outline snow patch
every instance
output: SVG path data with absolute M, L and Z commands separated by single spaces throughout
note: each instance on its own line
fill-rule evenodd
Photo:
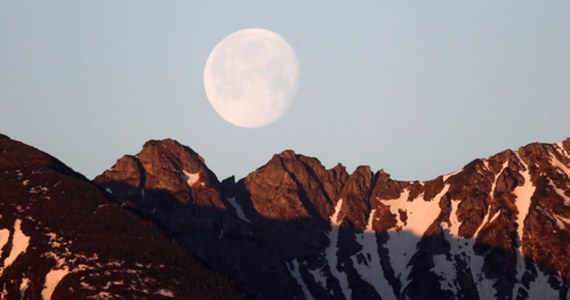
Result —
M 483 160 L 483 162 L 484 166 L 487 170 L 492 171 L 489 166 L 489 164 L 488 160 Z
M 552 165 L 560 170 L 569 178 L 570 178 L 570 168 L 569 168 L 565 165 L 556 157 L 551 156 L 551 158 L 555 158 L 550 160 L 552 161 Z
M 457 174 L 463 171 L 464 170 L 457 170 L 457 171 L 447 174 L 443 176 L 443 181 L 446 182 L 448 178 Z
M 445 256 L 434 256 L 434 272 L 440 275 L 440 283 L 442 288 L 457 291 L 457 286 L 453 283 L 456 281 L 447 279 L 446 274 L 453 274 L 454 278 L 456 278 L 456 263 L 459 259 L 469 266 L 470 271 L 479 295 L 480 299 L 495 299 L 496 289 L 492 286 L 495 282 L 494 280 L 486 278 L 483 271 L 484 260 L 484 256 L 477 255 L 473 249 L 473 247 L 476 241 L 473 239 L 457 238 L 450 235 L 448 231 L 444 231 L 444 235 L 450 246 L 450 257 L 456 261 L 448 261 Z M 450 268 L 455 268 L 450 271 L 448 269 Z
M 556 146 L 558 146 L 560 149 L 560 153 L 561 151 L 563 155 L 567 157 L 569 157 L 570 155 L 570 153 L 567 152 L 564 147 L 563 142 L 559 142 L 561 143 L 557 143 Z
M 390 206 L 391 213 L 397 216 L 399 228 L 401 230 L 405 230 L 412 233 L 418 237 L 422 237 L 425 232 L 440 214 L 439 199 L 446 193 L 449 188 L 449 184 L 446 184 L 439 194 L 434 197 L 431 201 L 425 201 L 423 198 L 423 194 L 419 196 L 411 201 L 407 201 L 409 195 L 409 191 L 407 188 L 401 195 L 399 199 L 386 201 L 386 204 Z M 400 216 L 400 211 L 405 212 L 407 217 L 405 223 Z
M 440 285 L 442 290 L 450 290 L 454 295 L 458 295 L 457 278 L 457 268 L 453 261 L 447 259 L 445 254 L 433 255 L 433 260 L 434 266 L 431 270 L 439 277 L 440 281 Z
M 570 226 L 570 218 L 563 217 L 558 215 L 553 216 L 555 217 L 556 221 L 555 221 L 557 225 L 560 229 L 565 230 L 567 226 Z
M 240 206 L 237 204 L 236 199 L 235 197 L 228 197 L 227 200 L 232 206 L 235 210 L 238 217 L 242 220 L 246 222 L 251 223 L 251 222 L 245 215 L 245 214 Z
M 446 184 L 439 194 L 434 197 L 431 201 L 425 201 L 422 194 L 412 201 L 408 201 L 409 189 L 403 191 L 398 199 L 387 201 L 385 203 L 390 206 L 390 210 L 392 214 L 396 215 L 398 222 L 397 228 L 388 230 L 389 238 L 385 245 L 389 251 L 390 263 L 394 270 L 396 277 L 398 277 L 402 283 L 402 288 L 406 287 L 407 278 L 409 271 L 408 264 L 416 249 L 417 243 L 431 224 L 436 220 L 440 213 L 439 201 L 449 188 L 449 184 Z M 406 212 L 407 218 L 405 222 L 400 217 L 400 211 Z
M 457 216 L 457 212 L 460 201 L 455 201 L 451 200 L 451 205 L 450 220 L 451 226 L 449 227 L 450 235 L 455 237 L 459 237 L 459 228 L 461 224 L 460 223 Z
M 327 278 L 322 269 L 314 269 L 316 270 L 307 269 L 309 272 L 313 277 L 316 283 L 320 285 L 323 289 L 327 290 Z
M 553 167 L 557 168 L 560 172 L 564 173 L 567 177 L 568 178 L 570 178 L 570 168 L 568 167 L 554 155 L 550 155 L 550 163 L 551 161 Z M 570 207 L 570 201 L 569 197 L 565 195 L 565 191 L 558 187 L 552 182 L 551 181 L 551 185 L 555 188 L 557 193 L 564 199 L 566 205 Z
M 330 220 L 331 224 L 340 225 L 341 222 L 342 224 L 342 220 L 339 221 L 338 218 L 339 213 L 340 213 L 343 201 L 342 197 L 341 199 L 339 199 L 335 207 L 335 210 L 333 214 L 330 218 Z
M 296 281 L 302 289 L 305 299 L 314 299 L 311 294 L 308 288 L 301 275 L 299 267 L 300 267 L 298 262 L 295 258 L 291 263 L 287 264 L 288 269 L 292 276 Z
M 191 173 L 184 170 L 183 169 L 183 173 L 186 175 L 187 183 L 190 187 L 191 187 L 197 183 L 200 179 L 200 174 L 198 173 Z
M 23 278 L 20 285 L 19 289 L 20 293 L 20 298 L 23 299 L 26 291 L 29 286 L 30 281 L 29 278 L 25 277 L 23 277 Z
M 530 281 L 528 291 L 529 295 L 528 299 L 559 299 L 559 291 L 555 290 L 549 283 L 548 276 L 544 274 L 541 270 L 537 268 L 537 276 L 534 280 Z
M 99 300 L 100 299 L 113 299 L 113 297 L 114 295 L 106 291 L 102 291 L 93 297 L 88 298 L 91 299 L 95 299 Z
M 14 232 L 12 242 L 12 247 L 9 255 L 4 262 L 4 269 L 10 266 L 17 258 L 21 254 L 25 253 L 29 245 L 30 237 L 24 234 L 21 229 L 21 220 L 17 219 L 15 222 Z
M 62 279 L 69 273 L 69 269 L 68 268 L 64 266 L 63 268 L 59 269 L 53 269 L 49 271 L 45 278 L 45 280 L 44 287 L 41 294 L 42 294 L 43 299 L 51 299 L 53 292 Z
M 81 288 L 85 290 L 89 290 L 94 291 L 96 290 L 96 287 L 93 286 L 86 283 L 82 281 L 80 283 Z M 84 278 L 83 276 L 82 279 Z
M 331 227 L 331 231 L 327 235 L 329 239 L 329 246 L 325 250 L 326 257 L 332 274 L 338 281 L 344 295 L 345 299 L 351 300 L 351 290 L 348 284 L 348 280 L 346 274 L 338 270 L 338 258 L 337 254 L 338 248 L 338 238 L 340 226 L 342 222 L 342 217 L 339 221 L 339 214 L 341 210 L 343 200 L 341 197 L 338 201 L 335 207 L 335 210 L 333 214 L 330 218 Z
M 376 209 L 372 209 L 369 216 L 367 226 L 364 233 L 355 233 L 356 242 L 363 246 L 360 256 L 363 261 L 359 262 L 358 258 L 359 254 L 355 255 L 351 257 L 354 266 L 357 272 L 363 280 L 371 284 L 379 295 L 381 295 L 383 299 L 396 299 L 396 296 L 391 293 L 393 290 L 384 275 L 383 269 L 380 264 L 380 258 L 378 252 L 378 247 L 376 235 L 372 228 L 373 219 Z
M 480 225 L 477 229 L 473 235 L 474 240 L 475 239 L 478 237 L 479 233 L 484 226 L 488 223 L 489 223 L 489 216 L 491 212 L 491 207 L 490 203 L 489 203 L 486 214 L 485 215 Z M 494 214 L 497 215 L 498 215 L 499 212 L 498 211 Z M 495 217 L 494 215 L 493 217 Z
M 522 175 L 524 179 L 524 185 L 515 187 L 514 193 L 516 197 L 516 205 L 518 213 L 516 222 L 517 224 L 517 232 L 519 243 L 518 247 L 517 260 L 517 278 L 520 280 L 525 270 L 525 267 L 522 249 L 523 243 L 523 236 L 524 222 L 529 211 L 531 203 L 531 198 L 534 193 L 536 188 L 533 186 L 529 172 L 528 166 L 525 165 L 523 161 L 519 158 L 520 162 L 526 167 L 526 171 L 522 172 Z
M 555 190 L 558 195 L 563 199 L 565 207 L 566 206 L 570 206 L 570 197 L 565 194 L 565 191 L 557 187 L 556 186 L 549 178 L 550 182 L 550 184 Z
M 516 197 L 516 204 L 518 212 L 517 221 L 518 228 L 517 229 L 518 236 L 521 241 L 519 247 L 519 251 L 522 244 L 522 237 L 524 222 L 529 211 L 530 206 L 531 202 L 531 198 L 535 191 L 535 188 L 532 184 L 530 175 L 527 166 L 527 170 L 522 173 L 524 180 L 524 185 L 515 187 L 514 193 Z M 521 159 L 521 163 L 524 164 L 522 161 Z
M 9 239 L 10 231 L 7 229 L 1 229 L 0 232 L 0 249 L 1 249 L 5 246 Z
M 162 289 L 158 290 L 157 294 L 165 297 L 174 298 L 174 292 L 170 290 L 165 289 Z

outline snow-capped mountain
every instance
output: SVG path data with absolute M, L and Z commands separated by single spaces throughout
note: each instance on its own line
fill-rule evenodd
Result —
M 359 167 L 350 175 L 341 164 L 328 170 L 315 158 L 300 155 L 289 150 L 273 156 L 268 163 L 237 182 L 232 177 L 220 182 L 198 154 L 173 140 L 149 141 L 136 156 L 124 156 L 111 168 L 95 179 L 100 186 L 144 218 L 153 221 L 211 269 L 231 279 L 253 298 L 282 299 L 569 299 L 570 265 L 570 139 L 558 144 L 530 144 L 515 151 L 507 150 L 486 159 L 476 159 L 457 172 L 423 182 L 394 180 L 384 171 L 373 172 L 369 167 Z
M 56 159 L 34 148 L 0 135 L 0 299 L 213 299 L 238 299 L 243 298 L 234 286 L 226 279 L 204 268 L 168 238 L 153 224 L 140 218 L 120 205 L 112 196 Z

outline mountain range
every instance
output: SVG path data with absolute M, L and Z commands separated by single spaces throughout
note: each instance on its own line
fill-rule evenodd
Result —
M 317 159 L 287 150 L 272 157 L 267 163 L 240 180 L 231 177 L 220 181 L 201 156 L 190 148 L 171 139 L 147 141 L 139 153 L 122 157 L 110 168 L 90 181 L 46 153 L 0 135 L 0 231 L 2 296 L 10 299 L 147 298 L 205 299 L 209 298 L 302 299 L 569 299 L 570 261 L 570 138 L 558 144 L 532 143 L 515 151 L 507 150 L 487 158 L 474 160 L 456 172 L 425 181 L 403 181 L 392 179 L 388 173 L 360 165 L 351 174 L 340 164 L 328 170 Z

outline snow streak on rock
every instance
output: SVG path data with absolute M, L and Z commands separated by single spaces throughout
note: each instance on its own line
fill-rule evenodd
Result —
M 298 262 L 295 258 L 292 262 L 287 265 L 288 269 L 292 276 L 296 281 L 302 289 L 305 299 L 314 299 L 311 294 L 308 288 L 301 275 Z
M 232 206 L 235 210 L 238 217 L 242 220 L 248 223 L 252 223 L 251 222 L 246 216 L 244 212 L 241 207 L 237 204 L 236 199 L 235 197 L 228 197 L 227 200 Z
M 525 271 L 525 266 L 523 248 L 523 236 L 524 222 L 529 211 L 531 203 L 531 198 L 533 195 L 536 188 L 533 186 L 529 172 L 528 165 L 527 167 L 521 159 L 519 162 L 525 166 L 526 170 L 521 173 L 524 179 L 524 182 L 522 186 L 517 186 L 514 191 L 516 198 L 516 205 L 518 213 L 516 221 L 517 225 L 518 248 L 517 259 L 517 279 L 520 281 Z
M 338 258 L 337 254 L 338 248 L 338 240 L 340 225 L 343 219 L 339 220 L 339 214 L 341 210 L 343 199 L 339 199 L 335 207 L 334 214 L 330 218 L 331 230 L 328 234 L 329 240 L 330 241 L 329 246 L 325 251 L 329 266 L 332 274 L 338 281 L 345 297 L 345 299 L 351 299 L 351 295 L 352 293 L 348 283 L 347 275 L 345 273 L 338 270 Z
M 499 215 L 499 211 L 495 212 L 495 213 L 492 217 L 490 216 L 491 210 L 491 203 L 489 203 L 487 209 L 487 211 L 482 222 L 474 234 L 473 237 L 475 239 L 478 237 L 479 233 L 482 229 L 485 226 L 489 223 L 493 221 Z M 501 169 L 495 176 L 491 187 L 490 194 L 491 201 L 495 200 L 494 199 L 495 190 L 498 178 L 503 172 L 508 165 L 508 161 L 505 161 L 503 164 Z M 488 219 L 491 217 L 491 220 Z
M 323 273 L 323 269 L 321 268 L 313 270 L 309 269 L 308 270 L 309 272 L 313 277 L 316 283 L 320 285 L 323 289 L 327 290 L 327 279 L 326 274 Z
M 29 278 L 25 277 L 22 280 L 19 288 L 20 292 L 20 298 L 24 298 L 25 293 L 27 289 L 29 286 L 30 281 Z
M 570 178 L 570 168 L 563 163 L 557 156 L 551 154 L 550 157 L 550 161 L 552 165 L 560 170 L 569 178 Z M 566 151 L 562 150 L 564 154 Z

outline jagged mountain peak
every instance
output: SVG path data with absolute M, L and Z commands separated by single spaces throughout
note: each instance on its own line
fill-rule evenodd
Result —
M 174 158 L 183 158 L 187 160 L 198 160 L 200 165 L 205 163 L 203 158 L 191 148 L 178 142 L 178 141 L 174 139 L 167 138 L 160 140 L 150 140 L 145 143 L 144 144 L 141 151 L 136 155 L 152 155 L 152 153 L 157 153 L 161 155 L 170 156 Z
M 219 183 L 215 175 L 207 167 L 203 158 L 197 153 L 189 147 L 181 144 L 177 141 L 172 139 L 164 139 L 162 140 L 150 140 L 143 145 L 143 148 L 136 156 L 143 165 L 144 168 L 156 172 L 163 172 L 180 170 L 184 173 L 201 173 L 208 176 L 207 180 L 213 180 L 214 185 Z
M 145 205 L 149 204 L 147 197 L 168 193 L 177 201 L 181 203 L 187 203 L 191 202 L 219 209 L 226 209 L 226 205 L 220 199 L 220 183 L 217 177 L 207 166 L 203 158 L 189 147 L 183 145 L 172 139 L 164 139 L 162 140 L 151 140 L 145 143 L 141 151 L 135 155 L 126 155 L 119 159 L 113 167 L 96 177 L 95 181 L 105 186 L 106 189 L 120 198 L 129 199 Z M 112 191 L 120 191 L 118 194 Z M 129 186 L 123 188 L 124 184 Z
M 285 149 L 287 150 L 284 150 L 278 154 L 275 154 L 278 156 L 284 158 L 294 158 L 298 157 L 298 155 L 294 150 L 290 149 Z M 301 155 L 299 154 L 299 156 L 303 156 Z

